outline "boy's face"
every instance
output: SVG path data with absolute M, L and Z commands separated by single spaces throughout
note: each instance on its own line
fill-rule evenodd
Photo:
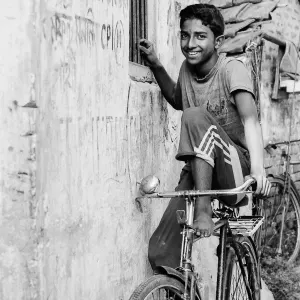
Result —
M 203 25 L 201 20 L 197 19 L 188 19 L 182 24 L 181 31 L 181 49 L 183 54 L 186 58 L 187 62 L 192 65 L 196 65 L 205 63 L 211 58 L 214 53 L 215 49 L 216 41 L 214 34 L 209 27 Z

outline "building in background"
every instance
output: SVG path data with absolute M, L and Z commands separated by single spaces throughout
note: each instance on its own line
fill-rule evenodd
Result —
M 134 48 L 134 40 L 138 35 L 137 28 L 155 43 L 159 57 L 172 77 L 176 80 L 183 57 L 180 51 L 178 33 L 179 29 L 178 14 L 185 5 L 202 2 L 186 0 L 147 1 L 111 0 L 32 0 L 28 1 L 12 0 L 1 4 L 0 28 L 2 40 L 0 52 L 1 99 L 0 122 L 1 137 L 0 202 L 1 206 L 0 229 L 0 298 L 4 300 L 27 299 L 69 300 L 94 299 L 127 299 L 133 290 L 151 271 L 147 261 L 147 248 L 149 237 L 158 223 L 166 205 L 165 200 L 148 200 L 137 206 L 134 200 L 138 189 L 138 183 L 143 176 L 153 173 L 160 177 L 163 189 L 172 189 L 177 183 L 182 163 L 175 161 L 180 125 L 180 114 L 166 104 L 148 69 L 142 65 Z M 289 81 L 281 87 L 279 53 L 285 54 L 286 41 L 292 41 L 298 46 L 300 19 L 300 6 L 297 0 L 265 1 L 202 1 L 220 4 L 227 24 L 227 47 L 235 43 L 229 42 L 237 39 L 242 49 L 236 52 L 227 51 L 248 61 L 250 66 L 255 66 L 258 103 L 265 141 L 285 141 L 292 120 L 292 139 L 299 139 L 300 101 L 298 93 L 291 93 Z M 280 172 L 280 151 L 266 156 L 266 167 L 269 173 Z M 292 156 L 299 156 L 299 143 L 292 146 Z M 294 166 L 293 176 L 297 183 L 300 168 Z M 251 50 L 251 42 L 264 41 L 253 46 L 254 52 L 243 54 L 246 49 Z M 242 34 L 246 37 L 245 43 L 240 44 Z M 253 62 L 255 50 L 258 61 Z M 256 35 L 259 29 L 265 36 Z

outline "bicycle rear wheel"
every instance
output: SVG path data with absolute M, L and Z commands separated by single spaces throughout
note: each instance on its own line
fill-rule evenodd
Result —
M 263 215 L 265 219 L 263 224 L 257 234 L 256 239 L 257 246 L 261 254 L 262 260 L 271 257 L 280 256 L 289 263 L 294 262 L 299 255 L 300 247 L 300 197 L 292 181 L 289 189 L 284 189 L 284 178 L 280 177 L 269 177 L 272 187 L 269 196 L 265 199 L 260 199 L 258 206 L 258 213 Z
M 225 300 L 260 300 L 260 275 L 258 263 L 257 256 L 253 243 L 250 238 L 244 237 L 239 237 L 236 241 L 235 246 L 231 243 L 228 249 L 227 253 L 225 271 L 224 275 L 225 281 L 224 290 L 225 296 Z M 248 285 L 248 291 L 246 290 Z
M 132 295 L 129 300 L 181 300 L 185 298 L 183 298 L 184 292 L 184 287 L 183 283 L 176 279 L 165 275 L 154 275 L 147 280 L 136 288 L 136 289 Z M 199 300 L 201 299 L 195 298 Z

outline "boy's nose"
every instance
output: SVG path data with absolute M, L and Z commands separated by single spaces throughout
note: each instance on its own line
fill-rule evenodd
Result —
M 192 37 L 191 37 L 188 42 L 188 48 L 194 48 L 196 46 L 195 41 L 196 40 Z

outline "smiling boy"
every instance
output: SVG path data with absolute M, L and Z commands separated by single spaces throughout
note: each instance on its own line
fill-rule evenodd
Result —
M 140 41 L 140 49 L 147 63 L 151 69 L 165 98 L 175 109 L 183 111 L 181 123 L 180 140 L 176 159 L 187 162 L 181 173 L 179 184 L 175 190 L 198 189 L 229 189 L 243 184 L 245 176 L 250 175 L 256 179 L 257 185 L 256 194 L 267 195 L 270 189 L 270 184 L 265 175 L 263 160 L 263 140 L 255 104 L 252 83 L 247 70 L 243 63 L 224 54 L 219 55 L 217 51 L 223 41 L 224 23 L 223 17 L 215 6 L 207 4 L 196 4 L 188 6 L 180 12 L 180 23 L 181 49 L 185 59 L 181 67 L 177 84 L 172 80 L 158 59 L 151 42 L 144 39 Z M 179 264 L 181 243 L 180 228 L 176 220 L 176 210 L 181 210 L 185 208 L 184 200 L 171 199 L 158 227 L 152 236 L 149 243 L 149 259 L 153 269 L 160 264 L 176 268 Z M 198 236 L 207 238 L 213 232 L 214 224 L 211 217 L 211 197 L 202 197 L 196 204 L 194 218 L 194 227 Z M 227 203 L 232 205 L 241 200 L 234 196 L 222 198 Z

